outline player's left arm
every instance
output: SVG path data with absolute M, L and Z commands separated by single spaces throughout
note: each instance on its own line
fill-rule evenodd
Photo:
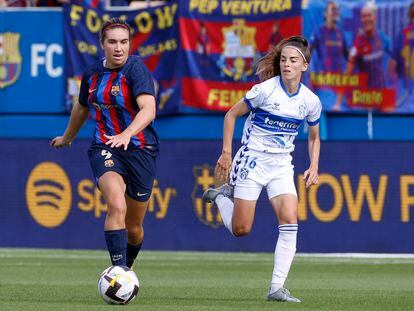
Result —
M 306 181 L 306 186 L 307 188 L 314 184 L 317 184 L 319 180 L 318 171 L 318 167 L 320 151 L 319 123 L 309 127 L 308 145 L 308 149 L 310 160 L 310 165 L 308 169 L 304 173 L 304 178 Z
M 109 147 L 119 147 L 124 146 L 124 150 L 126 150 L 131 138 L 140 132 L 145 128 L 155 119 L 156 113 L 156 104 L 154 96 L 150 94 L 142 93 L 144 94 L 140 94 L 136 97 L 136 101 L 140 110 L 136 115 L 133 120 L 127 128 L 121 133 L 113 136 L 105 135 L 105 137 L 109 139 L 106 144 L 111 146 Z

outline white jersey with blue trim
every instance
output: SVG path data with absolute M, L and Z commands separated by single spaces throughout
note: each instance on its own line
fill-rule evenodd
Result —
M 298 133 L 298 129 L 305 119 L 311 127 L 319 123 L 322 106 L 318 96 L 308 89 L 304 84 L 300 83 L 297 92 L 289 95 L 279 75 L 252 87 L 245 95 L 244 100 L 248 106 L 251 112 L 245 123 L 243 133 L 242 143 L 250 149 L 264 152 L 275 153 L 291 153 L 294 149 L 294 140 Z

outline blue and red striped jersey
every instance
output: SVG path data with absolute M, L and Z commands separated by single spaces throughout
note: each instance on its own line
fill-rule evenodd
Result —
M 138 105 L 136 101 L 136 97 L 141 94 L 149 94 L 154 96 L 154 81 L 148 69 L 138 56 L 129 56 L 125 64 L 119 68 L 111 69 L 104 67 L 102 59 L 85 70 L 82 80 L 79 97 L 79 103 L 84 106 L 88 106 L 92 117 L 95 121 L 95 126 L 94 141 L 97 143 L 106 143 L 108 139 L 105 138 L 104 134 L 111 135 L 117 135 L 124 131 L 131 123 L 139 111 Z M 156 155 L 159 149 L 159 142 L 158 137 L 151 124 L 136 135 L 132 137 L 128 149 L 133 148 L 139 148 L 151 154 Z
M 337 27 L 332 29 L 327 27 L 323 25 L 315 32 L 311 38 L 310 43 L 313 49 L 317 51 L 318 58 L 318 62 L 321 66 L 320 70 L 328 72 L 343 72 L 348 56 L 348 49 L 344 33 Z
M 386 78 L 386 69 L 387 59 L 392 55 L 391 46 L 388 38 L 381 32 L 377 32 L 373 37 L 369 37 L 364 33 L 357 34 L 350 52 L 349 62 L 350 61 L 357 64 L 359 72 L 367 73 L 368 77 L 368 87 L 381 88 L 386 87 L 387 83 Z

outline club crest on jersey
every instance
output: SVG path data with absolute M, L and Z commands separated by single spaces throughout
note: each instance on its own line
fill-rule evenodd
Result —
M 118 85 L 113 85 L 111 88 L 111 94 L 114 96 L 118 96 L 120 92 L 120 86 Z
M 244 180 L 247 179 L 249 172 L 250 171 L 246 168 L 241 168 L 240 173 L 240 179 Z
M 0 89 L 2 89 L 16 82 L 16 81 L 20 75 L 21 69 L 22 58 L 20 54 L 19 47 L 20 34 L 16 33 L 8 32 L 0 33 Z
M 192 194 L 192 198 L 193 206 L 195 213 L 197 217 L 202 223 L 211 227 L 215 228 L 219 227 L 222 223 L 221 216 L 216 205 L 212 203 L 207 203 L 203 202 L 202 197 L 204 191 L 211 187 L 215 187 L 214 171 L 214 167 L 206 164 L 205 165 L 193 167 L 193 174 L 195 182 Z
M 232 78 L 235 81 L 246 80 L 248 76 L 252 75 L 254 71 L 254 64 L 257 59 L 255 35 L 256 35 L 256 28 L 247 26 L 245 19 L 234 19 L 231 26 L 222 28 L 222 30 L 224 41 L 222 45 L 223 47 L 223 51 L 218 62 L 218 64 L 222 71 L 222 75 Z
M 114 165 L 114 161 L 111 159 L 107 160 L 104 162 L 105 167 L 113 167 Z

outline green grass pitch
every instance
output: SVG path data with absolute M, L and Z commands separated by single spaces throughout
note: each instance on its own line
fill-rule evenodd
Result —
M 414 258 L 358 258 L 310 257 L 298 255 L 295 259 L 286 285 L 294 295 L 302 299 L 302 303 L 298 304 L 267 302 L 265 298 L 273 266 L 273 254 L 265 253 L 162 252 L 142 251 L 134 269 L 140 280 L 141 285 L 138 297 L 128 306 L 107 306 L 97 293 L 97 277 L 109 264 L 109 259 L 105 251 L 44 250 L 34 249 L 0 249 L 0 310 L 88 310 L 149 310 L 190 310 L 198 311 L 207 310 L 351 310 L 414 310 Z

